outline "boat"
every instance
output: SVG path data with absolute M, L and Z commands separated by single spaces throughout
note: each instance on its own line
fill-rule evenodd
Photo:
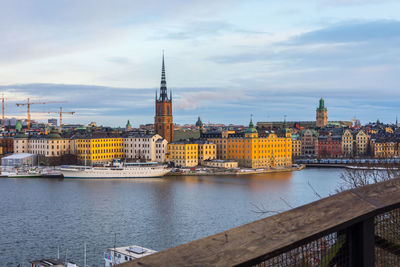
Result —
M 133 261 L 142 257 L 150 255 L 157 252 L 157 251 L 146 248 L 140 246 L 134 245 L 135 246 L 130 246 L 114 248 L 110 248 L 104 253 L 105 267 L 109 267 L 124 263 L 129 261 Z
M 156 162 L 138 163 L 122 163 L 118 160 L 114 160 L 113 164 L 110 166 L 95 167 L 83 166 L 61 166 L 59 170 L 63 174 L 64 178 L 95 178 L 100 179 L 123 178 L 142 178 L 161 177 L 168 173 L 171 169 L 164 165 L 160 165 L 160 164 Z
M 47 267 L 51 266 L 58 267 L 79 267 L 78 265 L 72 262 L 65 262 L 59 259 L 41 259 L 39 260 L 35 260 L 30 262 L 32 265 L 32 267 Z
M 38 178 L 42 177 L 42 174 L 38 171 L 35 170 L 19 171 L 17 169 L 15 173 L 9 173 L 8 176 L 10 178 Z
M 43 178 L 63 178 L 63 175 L 61 171 L 53 169 L 43 169 L 41 173 Z

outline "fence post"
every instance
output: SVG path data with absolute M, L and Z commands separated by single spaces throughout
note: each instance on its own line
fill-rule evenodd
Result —
M 371 217 L 361 222 L 356 224 L 349 228 L 349 242 L 350 266 L 370 267 L 374 267 L 375 253 L 375 244 L 374 217 Z

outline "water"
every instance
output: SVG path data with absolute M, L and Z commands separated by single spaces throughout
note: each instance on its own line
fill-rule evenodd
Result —
M 308 181 L 320 195 L 327 196 L 334 193 L 339 181 L 340 169 L 306 169 L 295 172 L 224 177 L 171 177 L 160 179 L 82 180 L 37 179 L 0 179 L 0 266 L 30 266 L 28 261 L 43 258 L 55 258 L 59 247 L 61 258 L 67 258 L 79 264 L 83 264 L 84 241 L 87 247 L 87 261 L 90 266 L 104 266 L 103 253 L 108 247 L 130 245 L 135 244 L 157 250 L 161 250 L 232 228 L 271 215 L 256 213 L 261 209 L 271 211 L 280 211 L 305 204 L 318 199 L 308 184 Z

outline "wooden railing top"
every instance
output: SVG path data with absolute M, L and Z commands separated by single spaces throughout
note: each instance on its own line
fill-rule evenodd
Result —
M 288 249 L 300 243 L 318 237 L 322 234 L 337 231 L 372 216 L 400 205 L 400 178 L 395 179 L 343 192 L 285 212 L 194 241 L 164 250 L 138 260 L 117 265 L 121 267 L 148 266 L 233 266 L 247 264 L 266 255 Z

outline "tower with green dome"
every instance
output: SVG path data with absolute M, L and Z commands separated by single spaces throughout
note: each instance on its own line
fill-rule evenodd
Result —
M 245 133 L 245 137 L 248 138 L 256 138 L 258 137 L 258 133 L 252 121 L 252 117 L 251 115 L 251 119 L 249 125 L 250 126 L 246 129 Z
M 128 119 L 125 129 L 127 131 L 131 131 L 132 130 L 132 126 L 129 120 Z
M 325 127 L 328 123 L 327 113 L 327 109 L 324 104 L 324 100 L 321 96 L 321 98 L 319 101 L 319 106 L 316 110 L 316 127 Z

